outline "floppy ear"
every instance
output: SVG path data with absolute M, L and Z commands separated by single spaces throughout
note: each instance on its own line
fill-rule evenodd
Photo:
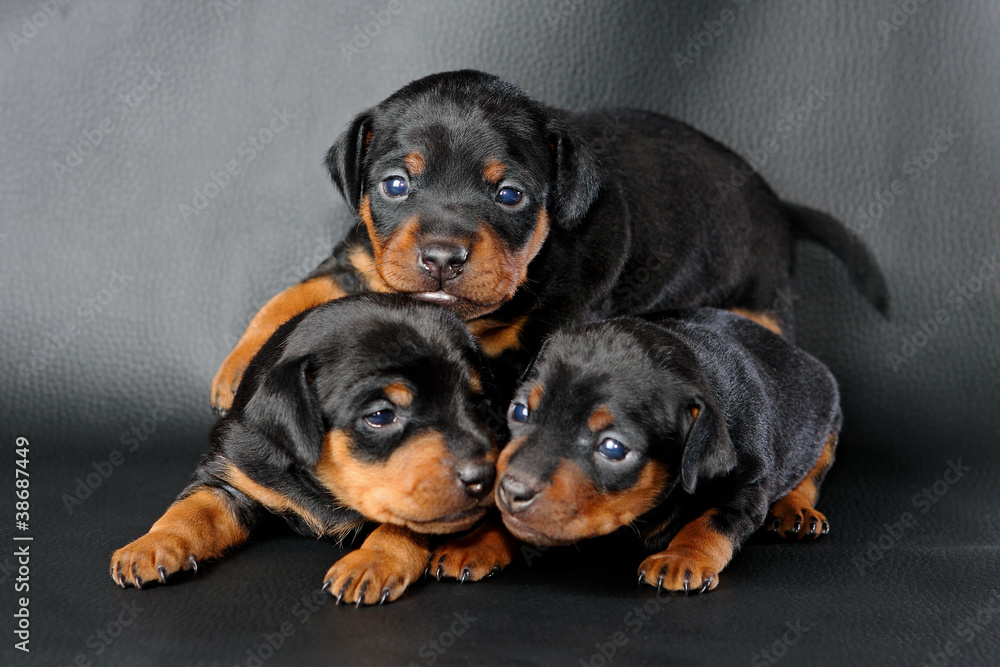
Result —
M 298 462 L 308 466 L 315 465 L 320 456 L 325 432 L 323 418 L 318 398 L 307 376 L 311 357 L 298 357 L 286 361 L 282 360 L 263 374 L 253 395 L 246 404 L 243 413 L 247 426 L 261 433 L 271 441 L 290 453 Z
M 729 436 L 723 417 L 714 403 L 696 397 L 691 405 L 683 408 L 687 413 L 687 421 L 693 421 L 689 428 L 682 457 L 681 476 L 684 489 L 692 495 L 698 483 L 726 473 L 732 469 L 737 463 L 736 453 Z
M 355 118 L 348 129 L 343 132 L 327 153 L 325 163 L 337 188 L 347 202 L 353 213 L 357 213 L 363 193 L 363 184 L 362 166 L 369 138 L 372 119 L 371 111 L 366 111 Z
M 574 129 L 560 120 L 554 119 L 547 124 L 547 138 L 554 158 L 553 189 L 550 205 L 555 223 L 565 229 L 572 229 L 581 221 L 597 197 L 601 183 L 599 162 L 590 144 Z

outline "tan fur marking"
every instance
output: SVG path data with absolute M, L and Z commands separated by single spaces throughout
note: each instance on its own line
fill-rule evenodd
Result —
M 406 383 L 402 382 L 394 382 L 384 387 L 383 390 L 388 398 L 396 405 L 402 407 L 408 407 L 412 402 L 414 397 L 414 393 Z
M 491 515 L 485 519 L 483 523 L 467 536 L 444 543 L 435 550 L 430 559 L 430 573 L 439 576 L 460 579 L 467 576 L 470 581 L 477 581 L 510 564 L 516 554 L 520 542 L 505 529 L 495 516 Z
M 765 311 L 757 312 L 742 308 L 731 308 L 729 311 L 751 320 L 778 335 L 783 335 L 782 328 L 778 322 L 776 314 L 772 311 Z
M 487 182 L 494 184 L 498 184 L 505 174 L 505 165 L 500 161 L 490 157 L 486 162 L 482 173 Z
M 480 394 L 483 390 L 483 386 L 481 377 L 478 371 L 474 368 L 469 367 L 469 372 L 470 376 L 469 383 L 470 390 L 475 394 Z
M 563 544 L 607 534 L 631 522 L 651 508 L 658 498 L 668 479 L 668 472 L 657 462 L 647 462 L 633 487 L 615 492 L 607 492 L 595 487 L 590 477 L 573 461 L 563 460 L 557 468 L 548 487 L 542 490 L 527 510 L 517 515 L 514 522 L 505 513 L 504 522 L 515 536 L 539 544 Z M 506 465 L 498 465 L 498 471 L 506 470 Z M 501 464 L 507 463 L 501 455 Z
M 255 500 L 274 512 L 279 513 L 293 513 L 301 517 L 318 537 L 326 534 L 323 522 L 310 511 L 286 496 L 272 489 L 267 488 L 251 479 L 242 471 L 231 464 L 224 473 L 227 481 L 242 493 Z
M 230 548 L 245 542 L 249 535 L 218 490 L 201 488 L 172 504 L 160 519 L 153 524 L 148 533 L 115 552 L 111 558 L 110 573 L 117 584 L 139 586 L 144 583 L 159 580 L 176 572 L 195 568 L 197 562 L 220 557 Z
M 481 348 L 486 355 L 492 358 L 498 356 L 504 351 L 522 349 L 519 338 L 521 329 L 529 320 L 529 315 L 523 315 L 509 322 L 504 322 L 499 320 L 482 318 L 468 322 L 468 328 L 478 338 Z
M 588 427 L 590 431 L 596 433 L 603 430 L 614 423 L 614 418 L 608 406 L 606 405 L 599 405 L 590 416 L 588 420 Z
M 704 588 L 711 590 L 718 586 L 719 574 L 733 557 L 733 547 L 729 539 L 712 527 L 711 520 L 719 511 L 712 508 L 682 528 L 670 543 L 665 551 L 650 556 L 643 561 L 639 568 L 645 582 L 650 585 L 674 591 L 691 590 L 696 592 Z
M 414 151 L 405 156 L 404 161 L 407 167 L 410 177 L 418 177 L 423 173 L 426 167 L 426 163 L 421 153 Z
M 540 403 L 544 393 L 544 386 L 540 383 L 536 383 L 529 392 L 527 403 L 527 407 L 532 411 L 536 410 Z
M 213 380 L 211 387 L 211 398 L 213 405 L 224 410 L 229 410 L 236 389 L 249 362 L 274 332 L 284 323 L 309 308 L 343 297 L 347 294 L 333 278 L 322 276 L 298 284 L 278 294 L 260 309 L 251 321 L 237 345 L 224 361 Z
M 441 434 L 433 431 L 420 434 L 399 445 L 387 461 L 371 464 L 356 460 L 350 436 L 342 430 L 332 430 L 326 437 L 322 456 L 315 470 L 317 478 L 343 503 L 357 510 L 371 520 L 405 526 L 422 533 L 456 532 L 469 527 L 483 514 L 477 511 L 477 504 L 466 493 L 452 466 L 452 458 Z M 440 518 L 467 511 L 472 512 L 468 517 L 445 521 Z
M 374 259 L 371 253 L 366 249 L 362 247 L 354 247 L 348 250 L 348 260 L 357 274 L 361 279 L 368 291 L 378 292 L 383 293 L 392 291 L 386 285 L 377 271 Z
M 411 583 L 420 577 L 427 565 L 429 552 L 427 536 L 416 534 L 405 528 L 384 523 L 371 533 L 360 548 L 346 555 L 329 569 L 324 579 L 325 585 L 331 595 L 348 604 L 375 604 L 397 599 Z

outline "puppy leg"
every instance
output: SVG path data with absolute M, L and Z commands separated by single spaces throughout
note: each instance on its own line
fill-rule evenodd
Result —
M 665 590 L 703 593 L 716 588 L 719 582 L 719 574 L 745 540 L 762 524 L 767 508 L 766 496 L 758 486 L 743 487 L 720 507 L 710 509 L 683 527 L 670 542 L 666 550 L 646 558 L 639 567 L 639 581 Z
M 346 555 L 331 567 L 325 576 L 323 588 L 335 596 L 338 605 L 341 601 L 358 605 L 381 603 L 397 599 L 411 583 L 421 577 L 426 568 L 430 554 L 427 537 L 413 532 L 406 528 L 383 523 L 371 533 L 360 548 Z
M 815 538 L 828 533 L 831 527 L 824 514 L 814 508 L 818 499 L 820 486 L 834 460 L 838 436 L 836 432 L 830 435 L 816 464 L 803 480 L 785 496 L 774 503 L 770 510 L 765 524 L 770 532 L 774 532 L 786 538 Z
M 463 584 L 467 581 L 477 581 L 495 574 L 511 563 L 520 542 L 506 530 L 499 517 L 491 513 L 473 532 L 461 538 L 449 541 L 439 546 L 433 553 L 430 560 L 430 567 L 437 579 L 448 578 L 459 579 Z
M 182 570 L 197 569 L 198 562 L 221 556 L 226 550 L 245 542 L 249 535 L 250 528 L 236 510 L 236 500 L 224 490 L 205 486 L 196 486 L 187 494 L 172 504 L 165 513 L 151 528 L 147 534 L 115 552 L 111 560 L 110 572 L 114 581 L 123 587 L 130 584 L 140 588 L 145 583 L 158 580 L 165 584 L 169 575 Z
M 282 324 L 298 314 L 310 308 L 347 295 L 338 283 L 331 276 L 321 276 L 304 281 L 286 290 L 274 297 L 258 311 L 234 349 L 226 358 L 212 381 L 210 401 L 215 409 L 224 412 L 230 408 L 237 388 L 247 365 L 268 339 Z

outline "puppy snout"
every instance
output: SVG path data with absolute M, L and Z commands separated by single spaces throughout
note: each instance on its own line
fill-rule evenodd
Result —
M 457 243 L 441 241 L 432 241 L 421 244 L 419 261 L 424 271 L 440 283 L 457 278 L 463 271 L 469 255 L 469 248 Z
M 499 482 L 496 493 L 497 501 L 501 508 L 515 514 L 525 510 L 532 504 L 539 490 L 509 476 L 505 476 Z
M 484 462 L 482 463 L 467 463 L 456 470 L 459 478 L 464 485 L 466 493 L 471 497 L 477 499 L 481 498 L 488 494 L 492 489 L 495 476 L 495 466 L 491 463 Z

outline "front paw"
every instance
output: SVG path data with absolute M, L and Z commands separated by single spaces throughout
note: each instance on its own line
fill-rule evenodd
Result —
M 815 509 L 811 504 L 799 498 L 794 492 L 777 501 L 771 509 L 765 522 L 768 531 L 788 539 L 817 538 L 830 532 L 830 525 L 824 514 Z
M 230 353 L 217 372 L 211 384 L 210 399 L 212 407 L 220 414 L 225 414 L 232 406 L 235 394 L 248 362 L 246 355 L 237 348 Z
M 711 558 L 695 549 L 685 547 L 669 549 L 646 558 L 639 567 L 639 582 L 648 584 L 661 590 L 701 593 L 717 588 L 719 581 L 719 574 Z
M 124 589 L 128 584 L 140 588 L 146 583 L 157 581 L 166 583 L 168 576 L 182 570 L 198 570 L 197 559 L 188 540 L 183 536 L 165 531 L 152 531 L 115 552 L 111 560 L 110 572 L 113 580 Z
M 421 576 L 426 565 L 426 561 L 415 564 L 412 558 L 399 557 L 387 550 L 362 547 L 339 559 L 329 570 L 325 576 L 323 588 L 336 598 L 336 602 L 354 603 L 358 606 L 374 604 L 381 604 L 398 599 L 410 584 Z
M 465 537 L 447 542 L 439 546 L 431 555 L 429 570 L 437 579 L 448 578 L 458 579 L 462 583 L 469 581 L 477 581 L 495 574 L 511 563 L 513 551 L 516 544 L 511 536 L 498 536 L 492 530 L 484 532 L 485 526 Z

